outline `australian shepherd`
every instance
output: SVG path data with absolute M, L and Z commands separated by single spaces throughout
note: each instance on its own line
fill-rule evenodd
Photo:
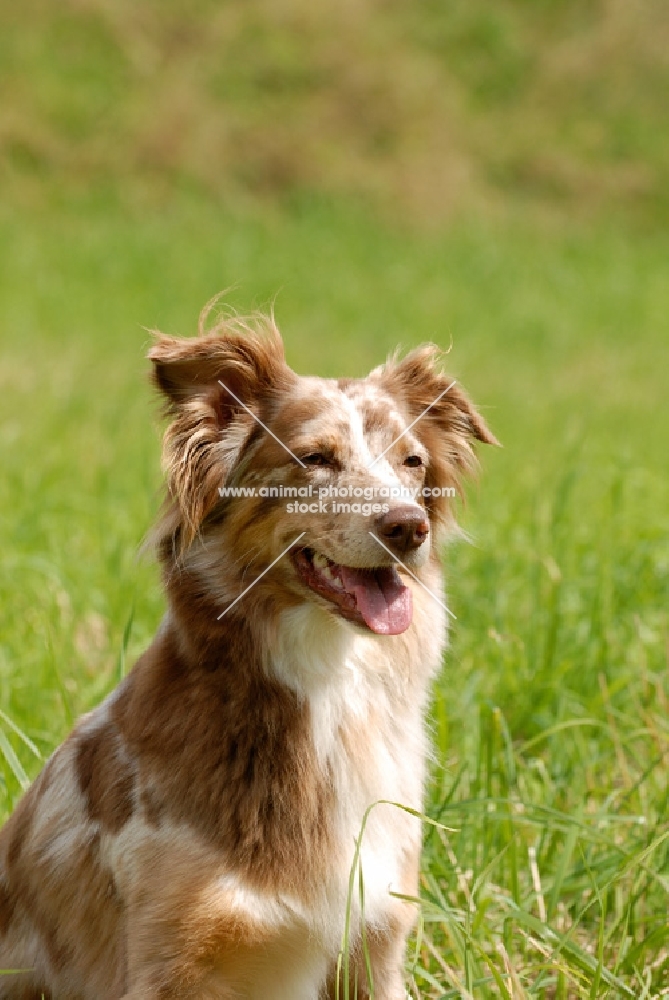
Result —
M 452 495 L 475 464 L 473 443 L 496 440 L 459 386 L 442 373 L 438 349 L 429 345 L 390 360 L 363 379 L 300 377 L 287 366 L 275 322 L 263 318 L 249 322 L 229 318 L 189 340 L 157 335 L 149 355 L 169 420 L 163 443 L 168 497 L 155 534 L 168 608 L 154 641 L 119 687 L 81 722 L 53 754 L 0 833 L 0 970 L 0 998 L 16 1000 L 187 1000 L 320 1000 L 345 995 L 395 1000 L 405 997 L 403 961 L 417 896 L 426 749 L 425 714 L 430 682 L 440 666 L 447 633 L 439 542 L 454 525 Z

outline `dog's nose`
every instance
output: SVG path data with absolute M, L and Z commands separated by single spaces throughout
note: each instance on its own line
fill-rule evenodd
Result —
M 375 521 L 378 536 L 392 551 L 399 555 L 404 554 L 420 546 L 429 535 L 429 522 L 425 513 L 415 506 L 405 505 L 392 508 Z

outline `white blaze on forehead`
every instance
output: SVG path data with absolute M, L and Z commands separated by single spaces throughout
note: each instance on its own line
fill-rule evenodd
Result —
M 407 421 L 398 410 L 392 398 L 364 380 L 352 383 L 342 390 L 335 380 L 306 377 L 301 381 L 306 393 L 317 392 L 319 398 L 331 404 L 331 413 L 320 413 L 311 420 L 303 422 L 300 429 L 305 436 L 317 436 L 324 426 L 330 430 L 339 426 L 346 439 L 341 442 L 342 453 L 349 455 L 343 473 L 365 471 L 370 485 L 391 488 L 403 485 L 391 462 L 392 446 L 386 454 L 379 458 L 384 449 L 400 438 L 407 425 Z M 370 403 L 383 407 L 387 416 L 387 426 L 384 433 L 365 434 L 365 407 Z
M 361 463 L 368 471 L 369 477 L 376 484 L 394 488 L 402 483 L 393 468 L 388 455 L 379 458 L 376 452 L 381 442 L 376 442 L 376 447 L 372 451 L 371 443 L 364 431 L 364 410 L 365 402 L 375 401 L 388 404 L 388 430 L 392 436 L 398 437 L 405 425 L 397 411 L 392 408 L 391 401 L 379 395 L 373 387 L 367 385 L 352 398 L 342 393 L 347 405 L 347 410 L 350 414 L 352 437 L 357 453 L 361 458 Z
M 356 402 L 340 390 L 340 405 L 349 422 L 350 434 L 348 443 L 355 464 L 366 468 L 372 463 L 374 457 L 371 452 L 364 431 L 364 421 L 362 413 Z
M 357 470 L 367 468 L 374 459 L 364 432 L 364 418 L 361 409 L 352 398 L 339 388 L 334 380 L 304 378 L 305 388 L 317 392 L 320 399 L 324 399 L 332 404 L 332 415 L 321 412 L 311 420 L 306 420 L 300 428 L 305 435 L 316 434 L 325 426 L 329 431 L 334 426 L 342 426 L 345 420 L 347 425 L 346 438 L 342 443 L 342 449 L 351 455 L 349 465 Z M 333 426 L 332 419 L 336 421 Z

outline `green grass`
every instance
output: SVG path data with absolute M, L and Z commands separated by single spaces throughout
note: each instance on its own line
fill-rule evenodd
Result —
M 667 222 L 669 173 L 667 110 L 669 23 L 664 0 L 417 0 L 356 1 L 262 0 L 146 0 L 139 6 L 131 0 L 81 0 L 75 3 L 0 0 L 0 83 L 0 183 L 34 188 L 48 181 L 71 191 L 120 181 L 126 191 L 168 192 L 176 182 L 228 200 L 288 198 L 306 189 L 323 194 L 357 193 L 393 214 L 410 212 L 424 220 L 449 219 L 464 205 L 530 203 L 557 213 L 600 218 L 614 213 L 650 225 Z
M 483 454 L 483 474 L 462 517 L 471 542 L 457 541 L 445 552 L 450 605 L 458 617 L 431 711 L 436 758 L 429 790 L 429 815 L 443 826 L 425 826 L 422 927 L 409 960 L 417 996 L 534 998 L 655 997 L 669 986 L 667 754 L 669 750 L 669 532 L 666 429 L 669 425 L 668 237 L 603 225 L 588 229 L 551 223 L 462 221 L 443 234 L 422 235 L 378 222 L 350 203 L 296 198 L 289 212 L 235 213 L 186 191 L 152 207 L 103 192 L 82 199 L 50 198 L 0 208 L 0 239 L 8 251 L 0 277 L 2 475 L 0 479 L 0 811 L 6 816 L 45 755 L 64 738 L 74 719 L 108 692 L 152 636 L 164 608 L 154 564 L 136 551 L 157 510 L 160 489 L 158 416 L 146 380 L 147 327 L 191 334 L 201 305 L 221 288 L 235 286 L 229 299 L 241 308 L 274 303 L 291 364 L 300 372 L 361 375 L 398 343 L 452 342 L 451 367 L 481 407 L 505 449 Z

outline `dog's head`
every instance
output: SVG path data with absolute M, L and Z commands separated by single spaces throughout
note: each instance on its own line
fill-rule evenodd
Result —
M 422 570 L 442 533 L 453 523 L 454 494 L 461 492 L 463 476 L 475 468 L 474 441 L 495 443 L 495 439 L 460 387 L 440 370 L 440 353 L 435 346 L 420 347 L 401 360 L 394 357 L 362 380 L 298 377 L 285 363 L 280 335 L 272 320 L 262 319 L 252 325 L 235 319 L 222 322 L 212 332 L 187 340 L 159 336 L 149 355 L 154 365 L 154 381 L 166 400 L 170 421 L 164 440 L 164 461 L 168 483 L 168 509 L 161 526 L 160 545 L 163 561 L 200 575 L 202 591 L 223 613 L 244 614 L 259 601 L 276 611 L 309 601 L 376 633 L 397 634 L 408 628 L 412 617 L 411 593 L 405 581 Z

